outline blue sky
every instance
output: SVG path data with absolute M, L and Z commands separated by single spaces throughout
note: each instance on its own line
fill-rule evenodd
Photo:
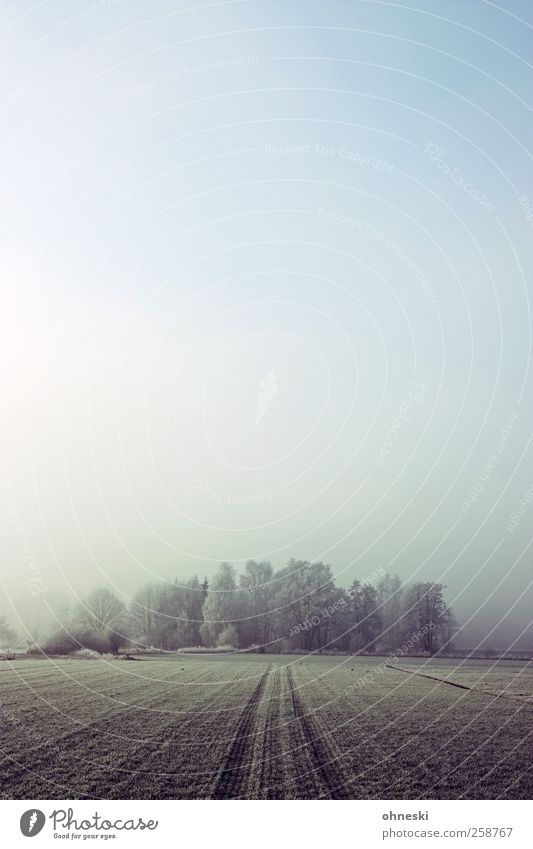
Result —
M 532 10 L 529 3 L 252 2 L 177 4 L 98 1 L 91 4 L 50 2 L 2 7 L 0 21 L 5 41 L 0 99 L 2 160 L 1 251 L 7 307 L 1 320 L 4 361 L 4 589 L 13 597 L 35 567 L 49 592 L 81 592 L 101 580 L 128 594 L 145 578 L 211 574 L 218 561 L 263 557 L 281 566 L 291 556 L 331 561 L 342 584 L 382 566 L 408 579 L 444 580 L 462 621 L 478 610 L 466 640 L 496 623 L 516 603 L 498 632 L 511 642 L 528 622 L 531 600 L 530 517 L 526 510 L 515 528 L 507 526 L 533 482 L 531 458 L 530 295 L 533 206 Z

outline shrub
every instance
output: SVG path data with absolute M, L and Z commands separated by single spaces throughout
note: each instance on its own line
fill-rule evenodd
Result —
M 88 630 L 89 631 L 78 632 L 74 635 L 77 640 L 76 649 L 83 648 L 91 650 L 100 653 L 104 653 L 110 650 L 109 642 L 104 635 Z
M 91 650 L 94 652 L 103 653 L 110 650 L 109 644 L 105 637 L 93 631 L 88 630 L 72 632 L 73 633 L 62 630 L 48 639 L 41 647 L 41 651 L 45 654 L 58 655 L 71 654 L 82 649 Z
M 65 631 L 60 631 L 53 635 L 40 647 L 32 648 L 30 653 L 59 654 L 69 654 L 79 648 L 79 646 L 73 635 Z

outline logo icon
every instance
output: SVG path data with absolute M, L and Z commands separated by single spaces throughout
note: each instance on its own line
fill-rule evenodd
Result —
M 264 378 L 259 384 L 257 396 L 257 410 L 255 423 L 258 427 L 262 419 L 271 403 L 277 394 L 278 390 L 278 374 L 274 368 L 267 372 Z
M 45 824 L 46 820 L 45 814 L 41 811 L 37 809 L 30 809 L 22 814 L 20 821 L 20 828 L 23 835 L 27 837 L 32 837 L 36 835 L 41 831 Z

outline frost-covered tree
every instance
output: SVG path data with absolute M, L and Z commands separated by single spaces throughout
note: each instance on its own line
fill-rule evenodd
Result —
M 204 621 L 200 629 L 203 643 L 208 646 L 215 646 L 221 633 L 228 625 L 233 625 L 238 633 L 239 628 L 238 621 L 240 617 L 242 593 L 238 590 L 235 570 L 232 564 L 223 561 L 211 581 L 203 609 L 203 615 Z
M 10 648 L 13 644 L 16 638 L 15 630 L 11 628 L 7 619 L 4 615 L 0 615 L 0 649 Z

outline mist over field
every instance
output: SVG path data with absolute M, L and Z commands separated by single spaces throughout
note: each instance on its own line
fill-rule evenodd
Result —
M 362 2 L 226 2 L 188 10 L 166 0 L 155 4 L 107 2 L 81 8 L 56 0 L 31 9 L 2 8 L 4 74 L 0 86 L 2 204 L 0 210 L 2 409 L 0 612 L 21 635 L 36 620 L 48 636 L 97 587 L 107 587 L 127 606 L 146 583 L 213 579 L 226 560 L 242 573 L 248 560 L 268 561 L 279 571 L 292 559 L 330 564 L 336 587 L 346 590 L 380 568 L 406 584 L 441 583 L 459 625 L 457 646 L 533 650 L 532 529 L 533 507 L 531 336 L 532 223 L 533 219 L 531 69 L 527 61 L 533 17 L 529 2 L 414 5 Z
M 331 841 L 346 828 L 339 815 L 263 816 L 202 817 L 180 800 L 351 800 L 347 823 L 365 847 L 398 839 L 504 839 L 508 846 L 526 846 L 530 820 L 523 804 L 533 796 L 533 414 L 531 282 L 533 278 L 533 6 L 529 0 L 194 0 L 21 0 L 0 4 L 0 701 L 0 801 L 5 845 L 31 837 L 78 839 L 172 839 L 189 832 L 221 846 Z

